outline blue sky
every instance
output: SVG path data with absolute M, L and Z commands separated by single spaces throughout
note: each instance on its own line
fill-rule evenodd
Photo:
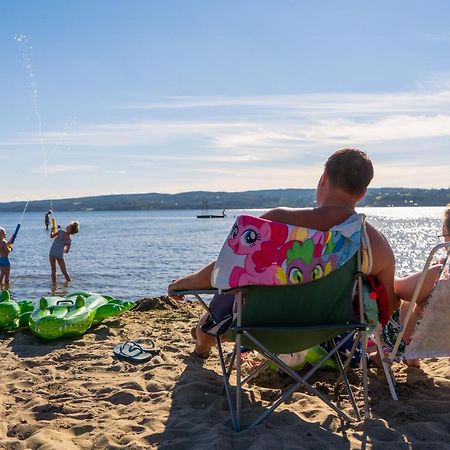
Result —
M 449 187 L 450 150 L 450 1 L 362 1 L 200 1 L 182 0 L 113 2 L 95 0 L 70 2 L 17 0 L 0 3 L 0 111 L 0 160 L 2 171 L 0 201 L 136 192 L 177 192 L 195 190 L 236 190 L 314 187 L 326 157 L 340 147 L 358 147 L 368 152 L 375 164 L 374 187 Z

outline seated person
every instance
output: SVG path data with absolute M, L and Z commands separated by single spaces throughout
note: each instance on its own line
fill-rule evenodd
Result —
M 373 177 L 373 166 L 366 153 L 355 149 L 343 149 L 337 151 L 329 157 L 325 164 L 324 170 L 318 182 L 316 192 L 317 208 L 292 208 L 278 207 L 267 212 L 261 216 L 269 220 L 286 224 L 325 231 L 343 222 L 355 213 L 356 204 L 364 197 L 368 186 Z M 395 265 L 394 257 L 391 247 L 383 235 L 373 227 L 367 224 L 367 230 L 372 250 L 372 265 L 371 274 L 377 277 L 386 290 L 390 313 L 399 307 L 399 298 L 395 295 L 393 286 Z M 213 262 L 200 270 L 179 279 L 168 285 L 169 296 L 171 291 L 201 289 L 212 289 L 211 276 L 215 263 Z M 201 358 L 207 358 L 215 341 L 213 337 L 205 333 L 201 329 L 202 324 L 207 320 L 209 314 L 205 314 L 199 321 L 196 328 L 192 333 L 196 340 L 194 353 Z M 234 299 L 232 295 L 217 295 L 212 299 L 210 307 L 216 319 L 220 319 L 232 313 Z
M 430 267 L 424 281 L 415 306 L 404 331 L 403 339 L 407 345 L 410 341 L 417 322 L 421 316 L 427 300 L 436 282 L 442 267 L 443 260 Z M 400 323 L 402 323 L 409 307 L 409 301 L 412 299 L 416 285 L 422 272 L 418 272 L 402 278 L 396 278 L 394 282 L 394 289 L 397 295 L 402 299 L 402 303 L 400 313 Z M 450 242 L 450 203 L 444 211 L 441 236 L 445 242 Z M 420 363 L 418 359 L 409 359 L 406 363 L 412 367 L 420 367 Z

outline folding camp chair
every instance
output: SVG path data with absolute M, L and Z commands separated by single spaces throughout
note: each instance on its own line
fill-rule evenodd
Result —
M 450 340 L 448 336 L 450 329 L 450 279 L 441 280 L 436 283 L 428 300 L 421 318 L 416 326 L 410 341 L 406 346 L 402 340 L 405 328 L 410 318 L 429 268 L 436 253 L 444 248 L 446 255 L 439 279 L 450 262 L 450 243 L 446 242 L 435 246 L 430 252 L 416 286 L 406 314 L 403 320 L 403 324 L 396 324 L 399 331 L 392 350 L 389 354 L 382 356 L 382 363 L 393 400 L 398 400 L 392 368 L 393 362 L 398 362 L 404 359 L 446 357 L 450 357 Z M 382 345 L 380 335 L 375 335 L 379 354 L 383 355 Z
M 235 312 L 231 320 L 231 325 L 226 333 L 235 343 L 228 369 L 225 362 L 221 340 L 223 325 L 220 319 L 211 318 L 207 332 L 215 337 L 233 428 L 237 431 L 241 430 L 242 394 L 243 386 L 251 380 L 271 363 L 275 364 L 280 370 L 294 379 L 294 385 L 286 389 L 277 400 L 247 427 L 252 427 L 262 421 L 302 385 L 312 394 L 318 396 L 345 421 L 350 422 L 354 420 L 327 397 L 308 382 L 311 376 L 331 358 L 335 358 L 346 390 L 348 394 L 357 420 L 362 420 L 338 351 L 359 333 L 362 343 L 364 356 L 366 352 L 367 342 L 362 291 L 361 247 L 363 216 L 359 216 L 353 226 L 352 240 L 354 245 L 349 247 L 339 234 L 312 231 L 290 232 L 289 236 L 302 236 L 303 240 L 296 246 L 289 240 L 292 260 L 295 247 L 300 254 L 300 247 L 305 246 L 309 236 L 313 235 L 323 252 L 328 256 L 336 249 L 335 256 L 343 252 L 342 265 L 324 276 L 302 284 L 269 285 L 251 284 L 241 287 L 231 286 L 231 290 L 221 291 L 235 293 Z M 236 270 L 230 262 L 230 248 L 235 240 L 243 237 L 245 242 L 251 242 L 250 237 L 258 234 L 254 224 L 253 230 L 256 234 L 248 233 L 248 227 L 242 226 L 247 222 L 240 215 L 218 258 L 213 276 L 213 283 L 225 285 L 220 280 L 231 281 L 237 272 L 248 282 L 248 273 Z M 284 363 L 277 355 L 302 351 L 325 342 L 331 343 L 331 349 L 320 361 L 305 374 L 301 375 Z M 241 353 L 242 346 L 256 351 L 267 359 L 242 380 Z M 365 418 L 368 413 L 367 384 L 367 361 L 363 356 L 364 408 Z M 205 291 L 184 291 L 172 292 L 181 295 L 194 295 L 210 313 L 202 295 L 219 291 Z M 235 365 L 236 371 L 236 396 L 233 402 L 230 375 Z M 333 339 L 344 333 L 345 337 L 338 342 Z M 263 258 L 259 255 L 251 257 L 253 262 Z M 326 236 L 325 241 L 321 241 L 318 232 Z M 273 239 L 275 233 L 266 233 Z M 278 264 L 275 273 L 280 274 Z M 359 293 L 355 304 L 355 292 Z M 280 239 L 279 249 L 283 246 Z M 317 245 L 314 251 L 317 257 Z M 225 317 L 224 322 L 230 321 Z

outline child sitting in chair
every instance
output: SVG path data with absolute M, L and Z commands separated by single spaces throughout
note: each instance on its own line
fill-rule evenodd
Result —
M 421 316 L 427 300 L 430 295 L 433 288 L 442 269 L 442 265 L 446 260 L 443 258 L 429 268 L 421 290 L 417 299 L 417 302 L 413 310 L 405 329 L 403 337 L 404 341 L 407 345 L 410 341 L 417 322 Z M 394 282 L 394 288 L 397 295 L 403 300 L 400 310 L 400 324 L 403 320 L 409 307 L 409 302 L 412 298 L 415 288 L 421 274 L 421 271 L 402 278 L 396 278 Z M 442 233 L 439 237 L 443 238 L 445 242 L 450 242 L 450 204 L 448 204 L 444 210 L 442 228 Z M 409 367 L 420 367 L 420 363 L 418 359 L 411 359 L 406 361 Z M 446 283 L 449 278 L 448 269 L 442 276 L 446 279 Z

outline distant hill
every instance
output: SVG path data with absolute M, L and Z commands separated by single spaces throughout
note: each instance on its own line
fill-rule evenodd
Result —
M 201 209 L 205 200 L 211 210 L 250 208 L 254 209 L 261 208 L 269 208 L 279 206 L 306 207 L 315 205 L 315 189 L 272 189 L 270 190 L 263 190 L 239 192 L 219 192 L 197 191 L 173 194 L 150 193 L 142 194 L 121 194 L 53 200 L 53 208 L 58 211 L 87 211 L 94 210 L 98 211 L 113 210 L 163 210 L 186 209 Z M 450 202 L 450 189 L 418 189 L 396 188 L 380 188 L 378 189 L 370 189 L 360 204 L 362 206 L 443 206 Z M 24 202 L 10 202 L 8 203 L 0 203 L 0 212 L 13 212 L 22 211 L 24 207 Z M 49 207 L 49 200 L 29 201 L 28 211 L 46 211 Z

